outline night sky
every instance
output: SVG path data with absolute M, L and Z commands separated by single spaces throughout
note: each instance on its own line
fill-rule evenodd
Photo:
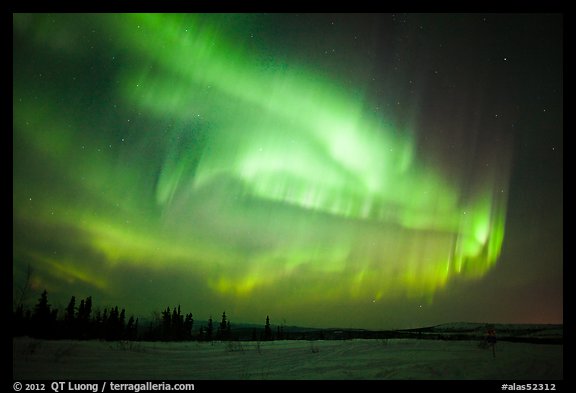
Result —
M 561 15 L 527 14 L 202 14 L 198 15 L 160 14 L 13 14 L 13 279 L 15 295 L 25 279 L 28 264 L 34 269 L 28 305 L 33 305 L 45 287 L 52 305 L 63 310 L 71 296 L 92 296 L 96 307 L 125 306 L 128 314 L 145 316 L 177 304 L 200 320 L 226 312 L 232 322 L 263 323 L 268 314 L 272 323 L 319 327 L 402 328 L 460 321 L 500 323 L 563 323 L 563 19 Z

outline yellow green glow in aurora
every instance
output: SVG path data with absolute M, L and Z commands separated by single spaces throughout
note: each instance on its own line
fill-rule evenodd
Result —
M 200 296 L 210 298 L 214 316 L 223 309 L 245 319 L 259 321 L 262 315 L 292 316 L 299 307 L 310 308 L 324 303 L 349 305 L 403 298 L 433 300 L 453 280 L 481 279 L 497 263 L 504 243 L 510 151 L 504 147 L 481 157 L 466 157 L 454 171 L 441 164 L 440 153 L 421 148 L 422 126 L 417 120 L 418 109 L 411 110 L 410 121 L 398 121 L 391 112 L 369 110 L 374 105 L 364 86 L 351 86 L 304 59 L 276 56 L 237 37 L 223 33 L 225 23 L 234 16 L 164 15 L 131 14 L 85 16 L 85 23 L 66 16 L 55 26 L 48 16 L 14 15 L 14 31 L 24 36 L 62 71 L 45 72 L 54 82 L 35 83 L 23 77 L 14 81 L 14 257 L 20 265 L 33 264 L 36 274 L 34 286 L 67 296 L 84 292 L 143 313 L 177 302 L 198 313 L 203 311 Z M 100 60 L 94 62 L 97 83 L 77 74 L 72 70 L 90 65 L 90 48 L 77 39 L 84 23 L 105 37 L 94 43 Z M 156 292 L 133 289 L 134 298 L 127 298 L 126 288 L 154 287 L 154 277 L 173 273 L 180 279 Z M 114 277 L 121 272 L 136 281 L 127 283 Z M 314 325 L 314 320 L 302 318 L 302 324 Z M 86 97 L 75 103 L 74 94 Z M 15 267 L 15 280 L 23 273 Z

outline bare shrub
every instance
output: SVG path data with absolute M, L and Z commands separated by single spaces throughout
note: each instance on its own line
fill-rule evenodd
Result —
M 54 354 L 54 361 L 57 363 L 61 362 L 66 358 L 72 355 L 74 351 L 76 346 L 70 343 L 64 346 L 58 347 Z
M 225 350 L 228 352 L 244 352 L 244 348 L 241 342 L 233 341 L 227 341 Z
M 311 340 L 310 345 L 310 349 L 311 353 L 319 353 L 320 351 L 319 347 L 313 342 Z

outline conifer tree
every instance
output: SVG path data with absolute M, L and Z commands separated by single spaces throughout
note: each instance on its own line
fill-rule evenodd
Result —
M 270 316 L 267 316 L 264 331 L 264 340 L 268 341 L 271 340 L 272 340 L 272 331 L 270 326 L 269 317 Z
M 169 340 L 171 335 L 171 321 L 172 317 L 171 312 L 169 307 L 167 307 L 162 313 L 162 329 L 161 333 L 162 339 L 167 340 Z
M 53 332 L 53 325 L 56 319 L 57 314 L 57 310 L 51 310 L 51 306 L 48 302 L 47 291 L 44 290 L 34 309 L 34 313 L 32 315 L 32 325 L 31 327 L 33 336 L 43 338 L 48 338 L 52 336 Z
M 121 339 L 124 335 L 125 331 L 125 309 L 123 308 L 120 313 L 117 328 L 116 335 L 117 339 Z
M 222 317 L 222 319 L 219 325 L 217 333 L 217 338 L 221 340 L 226 340 L 227 338 L 227 318 L 225 312 L 223 312 Z
M 86 300 L 82 299 L 78 308 L 77 317 L 79 319 L 80 319 L 84 318 L 85 312 L 85 301 Z
M 209 342 L 210 341 L 212 340 L 213 330 L 213 323 L 211 315 L 208 321 L 208 326 L 206 332 L 206 338 Z
M 65 321 L 69 323 L 70 323 L 74 320 L 75 316 L 75 296 L 72 296 L 68 305 L 66 309 L 65 317 Z
M 84 300 L 81 300 L 80 306 L 78 310 L 76 328 L 77 332 L 76 335 L 80 338 L 84 339 L 89 338 L 91 319 L 90 321 L 90 316 L 92 312 L 92 300 L 91 295 Z
M 192 334 L 193 324 L 194 322 L 192 313 L 186 314 L 186 318 L 184 324 L 184 329 L 185 337 L 186 339 L 190 339 L 192 338 Z
M 130 317 L 127 323 L 125 331 L 125 339 L 130 340 L 135 340 L 136 335 L 135 332 L 135 320 L 133 316 L 130 316 Z
M 92 312 L 92 297 L 90 296 L 88 296 L 85 301 L 85 306 L 83 318 L 86 320 L 89 320 Z
M 69 338 L 73 338 L 76 336 L 75 311 L 75 296 L 72 296 L 66 309 L 64 317 L 64 324 L 65 336 Z

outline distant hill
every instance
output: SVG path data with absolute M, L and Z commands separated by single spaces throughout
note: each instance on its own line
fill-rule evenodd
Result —
M 453 322 L 437 325 L 417 328 L 384 330 L 375 330 L 351 328 L 316 328 L 297 326 L 284 326 L 271 324 L 273 339 L 292 340 L 338 340 L 361 339 L 416 339 L 439 340 L 483 340 L 488 328 L 494 328 L 498 341 L 556 344 L 563 344 L 563 324 L 512 324 L 490 323 L 460 322 Z M 231 328 L 232 336 L 241 341 L 262 340 L 264 328 L 264 324 L 244 323 L 231 321 Z M 207 327 L 208 322 L 204 320 L 195 320 L 194 325 L 195 334 L 201 326 Z M 140 326 L 144 328 L 148 326 L 149 320 L 143 320 Z M 213 320 L 215 330 L 220 321 Z
M 365 329 L 311 328 L 292 326 L 284 326 L 280 332 L 283 339 L 326 340 L 369 339 L 423 339 L 446 340 L 481 340 L 485 337 L 487 329 L 491 328 L 496 331 L 497 339 L 503 341 L 554 344 L 563 344 L 563 325 L 529 324 L 506 324 L 457 322 L 419 328 L 392 330 L 369 330 Z M 254 338 L 254 331 L 258 339 L 263 326 L 250 324 L 238 324 L 232 327 L 233 334 L 240 340 L 249 340 Z M 273 327 L 273 334 L 275 339 L 278 332 L 277 327 Z

